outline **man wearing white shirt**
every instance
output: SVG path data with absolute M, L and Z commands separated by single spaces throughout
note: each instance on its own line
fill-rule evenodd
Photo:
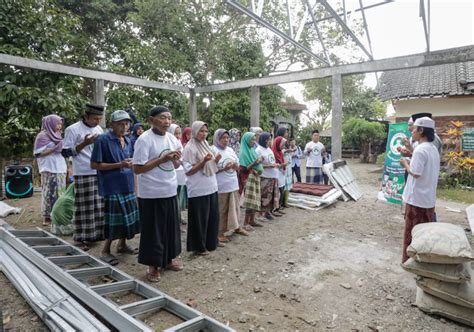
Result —
M 152 127 L 139 136 L 135 144 L 133 160 L 133 168 L 138 180 L 137 192 L 140 216 L 141 232 L 138 262 L 148 266 L 146 277 L 149 282 L 159 282 L 161 275 L 161 271 L 165 269 L 176 271 L 182 270 L 182 263 L 176 259 L 181 252 L 180 226 L 177 196 L 177 181 L 176 168 L 180 167 L 181 152 L 182 146 L 175 136 L 168 132 L 171 122 L 171 112 L 164 106 L 157 106 L 151 109 L 149 116 L 149 122 Z
M 417 119 L 414 123 L 414 128 L 412 132 L 413 139 L 419 143 L 414 150 L 410 163 L 405 159 L 400 160 L 401 165 L 408 171 L 408 178 L 403 195 L 403 200 L 406 204 L 405 211 L 405 225 L 402 264 L 408 259 L 406 251 L 411 242 L 411 232 L 414 226 L 418 224 L 434 221 L 434 214 L 436 198 L 436 191 L 439 174 L 440 164 L 440 157 L 437 149 L 433 143 L 435 136 L 435 122 L 428 117 L 424 117 Z
M 84 250 L 88 250 L 87 242 L 99 241 L 104 239 L 104 216 L 103 212 L 104 206 L 103 200 L 99 194 L 97 175 L 97 171 L 91 168 L 91 157 L 94 143 L 97 138 L 103 131 L 99 124 L 103 116 L 104 107 L 99 105 L 86 104 L 86 109 L 82 119 L 65 129 L 65 134 L 62 155 L 67 158 L 72 156 L 72 162 L 74 181 L 75 199 L 73 223 L 74 223 L 74 232 L 73 237 L 76 246 Z
M 319 184 L 323 183 L 323 176 L 322 169 L 323 161 L 322 154 L 325 148 L 323 144 L 319 140 L 319 131 L 315 129 L 312 133 L 312 141 L 307 143 L 304 150 L 304 154 L 307 156 L 306 171 L 306 183 L 314 183 Z

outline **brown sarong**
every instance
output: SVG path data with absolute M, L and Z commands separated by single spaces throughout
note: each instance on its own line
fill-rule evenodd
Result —
M 425 208 L 417 207 L 406 203 L 405 210 L 405 224 L 404 237 L 402 259 L 402 263 L 408 260 L 407 249 L 411 243 L 412 239 L 412 229 L 417 225 L 423 223 L 430 222 L 434 222 L 434 214 L 435 208 Z

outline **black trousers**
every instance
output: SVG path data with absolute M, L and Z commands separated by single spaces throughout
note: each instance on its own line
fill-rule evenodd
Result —
M 218 193 L 216 192 L 210 195 L 188 198 L 188 221 L 187 244 L 187 251 L 194 251 L 198 252 L 213 251 L 217 248 L 218 242 L 219 216 Z
M 292 168 L 292 176 L 295 176 L 296 174 L 297 182 L 301 182 L 300 166 L 295 166 L 293 167 Z
M 176 196 L 168 198 L 146 199 L 138 198 L 140 216 L 141 232 L 138 259 L 139 264 L 164 268 L 175 258 L 181 253 L 180 225 L 178 215 L 179 215 L 177 197 Z

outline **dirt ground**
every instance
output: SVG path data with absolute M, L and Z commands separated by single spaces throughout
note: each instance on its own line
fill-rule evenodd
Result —
M 286 215 L 269 222 L 246 237 L 236 235 L 228 245 L 205 257 L 196 257 L 186 252 L 181 255 L 185 266 L 182 272 L 165 271 L 156 288 L 184 302 L 192 298 L 196 302 L 198 310 L 240 331 L 316 331 L 323 330 L 346 331 L 374 331 L 378 330 L 397 331 L 465 331 L 469 328 L 438 317 L 426 315 L 415 307 L 415 277 L 400 268 L 403 223 L 401 207 L 376 201 L 379 173 L 371 173 L 375 166 L 350 162 L 350 166 L 364 195 L 359 201 L 339 202 L 315 213 L 294 208 L 286 209 Z M 10 318 L 9 327 L 18 330 L 42 330 L 46 328 L 4 276 L 0 274 L 0 295 L 4 318 Z M 39 209 L 40 195 L 36 192 L 33 198 L 6 202 L 26 209 L 22 215 L 7 216 L 6 221 L 19 230 L 41 226 Z M 437 220 L 456 224 L 468 229 L 464 204 L 437 200 Z M 138 264 L 135 256 L 119 256 L 119 268 L 140 279 L 144 279 L 145 267 Z M 158 314 L 144 318 L 159 330 L 166 326 L 168 319 Z M 462 213 L 448 212 L 447 206 L 462 209 Z M 99 244 L 89 251 L 97 256 L 101 248 Z M 468 236 L 472 244 L 474 240 L 469 231 Z M 132 243 L 138 246 L 139 236 Z

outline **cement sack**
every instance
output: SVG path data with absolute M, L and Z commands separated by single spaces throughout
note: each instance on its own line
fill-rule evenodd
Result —
M 413 258 L 409 258 L 403 265 L 402 263 L 402 268 L 411 273 L 421 276 L 425 277 L 439 280 L 454 283 L 462 283 L 467 282 L 471 280 L 471 271 L 470 263 L 458 264 L 434 264 L 417 262 Z
M 474 309 L 471 309 L 447 302 L 441 299 L 435 297 L 423 291 L 421 288 L 417 287 L 416 302 L 417 307 L 421 310 L 425 312 L 430 314 L 434 314 L 451 319 L 451 320 L 459 322 L 469 326 L 474 327 Z
M 417 282 L 417 286 L 427 293 L 451 303 L 455 304 L 472 309 L 474 309 L 474 284 L 471 282 L 459 284 L 446 282 L 441 281 L 432 279 L 424 278 L 420 278 Z
M 408 255 L 419 262 L 445 264 L 457 264 L 467 262 L 474 260 L 474 255 L 464 231 L 461 227 L 449 223 L 433 222 L 416 225 L 412 231 L 412 241 L 407 250 Z
M 2 201 L 0 201 L 0 218 L 2 218 L 6 217 L 10 214 L 17 214 L 21 212 L 21 210 L 22 209 L 13 207 Z

